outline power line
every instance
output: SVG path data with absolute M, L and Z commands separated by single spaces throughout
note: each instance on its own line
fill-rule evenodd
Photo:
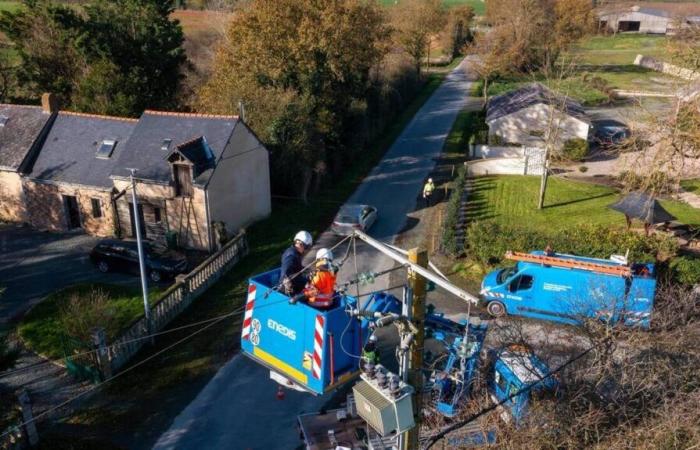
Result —
M 116 343 L 106 346 L 107 349 L 112 349 L 135 342 L 171 333 L 221 319 L 229 317 L 242 312 L 244 308 L 240 307 L 234 311 L 218 316 L 178 327 L 164 331 L 154 333 L 125 341 Z M 98 352 L 100 349 L 94 349 L 92 350 L 74 354 L 61 358 L 42 361 L 9 371 L 0 373 L 0 378 L 4 378 L 15 374 L 27 370 L 47 364 L 56 364 L 64 360 L 68 357 L 75 358 L 92 354 Z
M 15 427 L 22 427 L 30 423 L 35 422 L 40 418 L 57 410 L 95 390 L 107 383 L 144 364 L 152 359 L 182 343 L 214 325 L 228 316 L 223 316 L 214 321 L 163 349 L 148 357 L 140 361 L 119 373 L 97 384 L 54 407 L 51 408 L 33 417 L 31 420 L 20 423 Z M 12 432 L 9 430 L 0 435 L 0 438 L 4 437 Z

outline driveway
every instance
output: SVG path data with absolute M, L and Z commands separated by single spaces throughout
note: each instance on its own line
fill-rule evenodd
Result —
M 268 379 L 268 371 L 241 355 L 237 355 L 223 367 L 188 407 L 177 417 L 169 430 L 161 436 L 154 448 L 158 449 L 223 448 L 262 449 L 287 449 L 299 447 L 300 442 L 296 426 L 296 416 L 302 412 L 318 411 L 329 400 L 328 396 L 317 397 L 288 390 L 284 401 L 275 399 L 277 384 Z M 446 77 L 446 79 L 419 111 L 388 151 L 382 160 L 371 172 L 350 198 L 348 203 L 364 203 L 378 206 L 379 219 L 370 233 L 373 237 L 390 243 L 394 241 L 406 223 L 408 213 L 414 210 L 423 182 L 433 168 L 456 116 L 466 103 L 471 83 L 467 79 L 464 62 Z M 377 271 L 393 266 L 392 261 L 364 245 L 358 244 L 358 271 Z M 319 239 L 316 247 L 332 245 L 338 239 L 325 232 Z M 352 257 L 341 271 L 341 279 L 355 275 Z M 386 276 L 370 287 L 372 291 L 388 287 Z
M 93 267 L 88 258 L 89 252 L 99 239 L 82 233 L 52 233 L 36 231 L 23 226 L 9 225 L 0 225 L 0 286 L 5 287 L 5 291 L 0 301 L 0 327 L 20 318 L 30 307 L 41 301 L 43 297 L 54 291 L 73 284 L 88 282 L 128 283 L 138 284 L 138 278 L 120 274 L 102 274 Z

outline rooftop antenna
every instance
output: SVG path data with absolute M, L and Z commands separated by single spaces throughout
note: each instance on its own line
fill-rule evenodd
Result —
M 240 99 L 238 105 L 239 111 L 239 115 L 242 121 L 243 119 L 244 123 L 246 119 L 245 108 L 244 102 L 241 100 Z

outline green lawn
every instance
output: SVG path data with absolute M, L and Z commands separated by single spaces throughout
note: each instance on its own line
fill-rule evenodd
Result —
M 488 176 L 475 179 L 468 206 L 472 220 L 480 220 L 491 219 L 503 224 L 524 226 L 539 230 L 554 229 L 563 229 L 581 224 L 625 225 L 624 215 L 606 207 L 619 198 L 619 194 L 611 188 L 594 184 L 571 181 L 550 176 L 545 203 L 545 208 L 540 211 L 536 208 L 541 178 L 532 176 Z M 662 205 L 682 222 L 700 226 L 700 210 L 692 208 L 683 203 L 675 201 L 661 201 Z
M 0 11 L 11 11 L 13 12 L 17 10 L 22 6 L 20 2 L 18 1 L 0 1 Z
M 680 183 L 683 189 L 689 192 L 692 192 L 697 194 L 700 195 L 700 178 L 698 178 L 694 179 L 684 180 Z
M 106 284 L 83 284 L 67 288 L 50 295 L 27 314 L 18 327 L 19 334 L 23 341 L 29 348 L 50 358 L 60 358 L 65 356 L 65 350 L 69 344 L 67 335 L 62 320 L 62 306 L 74 295 L 84 295 L 95 290 L 100 290 L 109 296 L 109 315 L 113 318 L 110 326 L 106 328 L 108 342 L 112 341 L 120 332 L 126 326 L 143 314 L 143 300 L 140 289 Z M 157 299 L 161 291 L 157 288 L 150 290 L 149 297 L 152 303 Z
M 516 76 L 500 79 L 490 83 L 488 91 L 488 96 L 499 95 L 518 88 L 524 84 L 537 81 L 546 85 L 556 91 L 569 96 L 585 105 L 599 105 L 609 100 L 606 94 L 583 81 L 582 77 L 577 76 L 560 80 L 547 80 L 540 74 L 530 75 Z M 475 83 L 474 92 L 481 96 L 482 90 L 482 86 L 481 81 Z
M 476 15 L 485 15 L 485 1 L 481 0 L 443 0 L 443 4 L 448 7 L 451 7 L 461 5 L 468 5 L 472 7 Z M 392 6 L 400 4 L 400 0 L 380 0 L 380 3 L 385 6 Z

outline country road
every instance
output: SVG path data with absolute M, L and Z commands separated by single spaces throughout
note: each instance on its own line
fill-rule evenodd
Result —
M 160 437 L 154 448 L 161 449 L 228 448 L 235 449 L 293 449 L 301 444 L 296 426 L 296 417 L 299 413 L 319 410 L 328 400 L 328 395 L 319 397 L 288 390 L 285 399 L 280 401 L 274 397 L 278 385 L 269 379 L 268 371 L 241 355 L 237 355 L 223 367 L 185 410 L 177 416 L 169 430 Z M 406 127 L 379 163 L 363 181 L 347 203 L 369 203 L 379 208 L 379 219 L 369 234 L 382 241 L 392 243 L 404 227 L 407 213 L 413 211 L 424 181 L 435 166 L 435 159 L 440 155 L 446 138 L 459 111 L 465 106 L 471 85 L 467 78 L 464 61 L 451 72 Z M 365 245 L 357 244 L 358 271 L 379 271 L 390 267 L 394 263 Z M 356 274 L 352 257 L 341 270 L 340 279 L 348 279 Z M 317 241 L 315 248 L 332 245 L 339 239 L 325 232 Z M 379 279 L 370 289 L 376 290 L 388 288 L 386 279 Z

